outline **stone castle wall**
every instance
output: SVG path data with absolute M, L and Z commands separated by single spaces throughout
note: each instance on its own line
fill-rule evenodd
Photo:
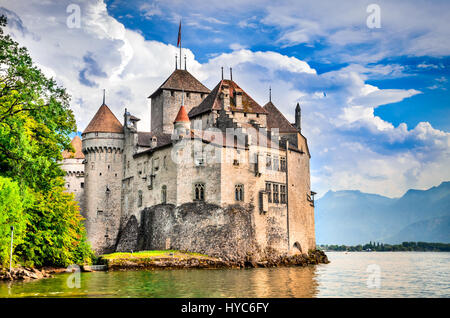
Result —
M 140 222 L 133 216 L 129 220 L 120 235 L 116 251 L 128 252 L 132 250 L 173 249 L 201 253 L 231 261 L 243 261 L 247 260 L 262 261 L 274 256 L 285 255 L 286 249 L 281 248 L 277 240 L 273 240 L 273 236 L 282 237 L 285 232 L 283 216 L 275 214 L 267 218 L 270 225 L 269 234 L 264 241 L 258 242 L 255 230 L 255 212 L 259 213 L 256 208 L 250 205 L 230 205 L 226 207 L 221 207 L 213 204 L 201 203 L 187 203 L 177 207 L 173 205 L 159 205 L 144 209 L 141 213 Z
M 305 253 L 316 248 L 315 238 L 314 217 L 314 208 L 313 203 L 307 200 L 310 193 L 310 174 L 309 157 L 307 153 L 300 153 L 293 151 L 289 151 L 288 156 L 288 177 L 289 195 L 288 199 L 290 230 L 290 247 L 295 251 L 296 247 L 294 246 L 296 242 L 300 243 L 301 251 Z M 306 149 L 305 139 L 299 135 L 299 148 Z

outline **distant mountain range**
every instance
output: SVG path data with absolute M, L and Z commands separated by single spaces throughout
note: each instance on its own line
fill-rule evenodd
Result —
M 315 212 L 316 238 L 317 244 L 339 244 L 354 245 L 367 243 L 373 241 L 393 244 L 405 241 L 417 241 L 450 243 L 450 182 L 443 182 L 439 186 L 424 190 L 409 190 L 400 198 L 392 199 L 379 195 L 363 193 L 359 191 L 329 191 L 321 198 L 315 201 Z

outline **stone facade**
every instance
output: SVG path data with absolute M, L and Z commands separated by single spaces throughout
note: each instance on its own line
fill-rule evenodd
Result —
M 145 249 L 178 249 L 198 252 L 235 260 L 242 259 L 251 254 L 257 259 L 263 259 L 270 255 L 284 255 L 304 253 L 315 249 L 314 220 L 314 209 L 310 186 L 310 156 L 306 140 L 297 128 L 286 121 L 273 104 L 267 109 L 260 106 L 233 81 L 222 80 L 211 93 L 186 71 L 175 71 L 162 86 L 151 95 L 151 132 L 138 132 L 137 119 L 125 110 L 123 127 L 104 104 L 83 135 L 84 171 L 85 175 L 84 208 L 88 237 L 94 249 L 99 253 Z M 284 130 L 279 134 L 277 127 L 278 122 Z M 175 118 L 187 118 L 182 122 L 174 122 Z M 102 127 L 101 122 L 109 122 L 109 127 Z M 179 116 L 182 110 L 190 116 Z M 226 135 L 230 130 L 237 135 Z M 256 129 L 261 129 L 262 134 L 256 133 Z
M 84 210 L 84 199 L 85 195 L 84 190 L 85 183 L 84 168 L 84 159 L 68 158 L 64 158 L 61 167 L 66 173 L 65 179 L 67 191 L 73 193 L 76 201 L 77 201 L 81 212 L 85 211 Z

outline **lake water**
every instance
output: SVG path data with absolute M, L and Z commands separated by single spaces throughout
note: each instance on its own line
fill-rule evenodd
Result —
M 78 287 L 71 274 L 57 274 L 54 278 L 28 282 L 0 283 L 0 297 L 450 297 L 450 253 L 412 252 L 359 252 L 355 253 L 327 252 L 331 263 L 307 267 L 293 267 L 242 269 L 174 270 L 128 271 L 80 273 Z M 71 284 L 75 288 L 68 288 Z

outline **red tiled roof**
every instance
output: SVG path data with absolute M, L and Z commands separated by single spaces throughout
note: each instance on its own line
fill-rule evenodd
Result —
M 251 113 L 267 114 L 266 110 L 262 107 L 255 101 L 232 80 L 221 80 L 206 98 L 197 106 L 191 109 L 189 113 L 189 117 L 194 117 L 203 113 L 208 112 L 214 110 L 221 110 L 220 93 L 224 85 L 229 86 L 229 96 L 234 96 L 234 92 L 238 92 L 242 93 L 242 108 L 236 108 L 236 105 L 233 104 L 233 100 L 234 99 L 230 98 L 230 107 L 231 111 Z
M 269 130 L 274 128 L 278 128 L 280 133 L 296 133 L 298 132 L 296 128 L 291 125 L 291 124 L 279 110 L 270 100 L 264 107 L 264 109 L 268 112 L 267 119 L 267 127 Z
M 99 109 L 83 132 L 83 134 L 93 132 L 104 132 L 119 133 L 123 133 L 123 126 L 112 112 L 107 105 L 103 104 Z
M 175 119 L 174 123 L 179 122 L 190 122 L 187 112 L 184 106 L 182 105 L 180 108 L 178 113 Z
M 162 90 L 164 89 L 181 91 L 203 93 L 210 93 L 210 90 L 206 87 L 191 74 L 185 70 L 177 69 L 168 77 L 158 89 L 148 97 L 151 98 Z
M 71 152 L 67 150 L 64 150 L 62 154 L 62 157 L 65 159 L 84 159 L 85 157 L 82 151 L 82 143 L 81 139 L 77 136 L 76 136 L 72 139 L 71 144 L 73 148 L 74 148 L 75 152 Z

